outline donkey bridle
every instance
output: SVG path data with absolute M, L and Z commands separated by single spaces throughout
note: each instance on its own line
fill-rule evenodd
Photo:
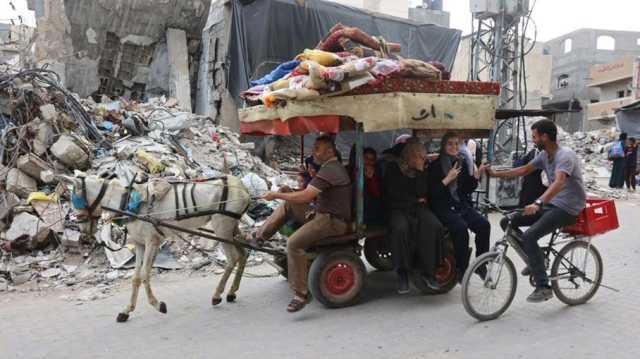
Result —
M 86 207 L 87 213 L 87 219 L 92 222 L 99 218 L 99 216 L 96 216 L 94 213 L 97 207 L 100 203 L 104 197 L 108 188 L 107 181 L 103 181 L 98 195 L 92 203 Z M 85 177 L 80 177 L 82 185 L 81 190 L 81 195 L 84 202 L 88 204 L 86 184 Z

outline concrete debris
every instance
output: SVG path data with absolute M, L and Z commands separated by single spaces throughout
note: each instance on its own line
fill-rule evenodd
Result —
M 0 192 L 0 221 L 5 219 L 9 215 L 13 208 L 19 204 L 20 200 L 15 194 L 8 192 Z
M 49 269 L 48 269 L 39 273 L 40 276 L 47 279 L 59 276 L 62 274 L 62 270 L 58 268 L 51 268 Z
M 36 180 L 42 180 L 42 173 L 47 171 L 52 172 L 53 168 L 49 164 L 38 157 L 34 154 L 25 154 L 27 155 L 20 156 L 17 161 L 17 167 L 23 172 L 28 175 L 32 178 Z
M 36 180 L 32 178 L 17 168 L 13 168 L 9 170 L 6 180 L 6 191 L 17 194 L 20 198 L 27 198 L 29 194 L 37 190 L 37 184 Z
M 13 241 L 23 236 L 34 237 L 44 226 L 42 222 L 35 216 L 28 213 L 21 213 L 15 217 L 12 223 L 10 228 L 6 234 L 6 239 L 9 241 Z
M 74 141 L 73 137 L 67 135 L 63 135 L 55 142 L 51 148 L 51 153 L 65 165 L 72 169 L 78 169 L 82 170 L 87 168 L 89 165 L 89 155 Z
M 72 229 L 66 228 L 68 229 L 64 229 L 64 231 L 61 237 L 61 244 L 66 248 L 78 248 L 80 245 L 81 237 L 81 233 L 78 231 Z
M 35 210 L 40 218 L 41 218 L 45 226 L 58 233 L 62 233 L 64 230 L 64 224 L 65 212 L 61 205 L 57 201 L 53 202 L 52 201 L 32 200 L 31 205 Z
M 125 185 L 133 180 L 154 182 L 158 179 L 180 181 L 199 180 L 230 174 L 241 177 L 254 197 L 286 183 L 295 188 L 295 181 L 264 163 L 252 153 L 257 150 L 253 143 L 242 143 L 238 134 L 231 129 L 218 126 L 212 119 L 192 113 L 188 73 L 179 59 L 184 33 L 170 29 L 167 33 L 171 47 L 171 84 L 175 98 L 156 97 L 140 102 L 102 96 L 81 99 L 61 86 L 57 74 L 49 70 L 37 69 L 0 73 L 0 135 L 3 142 L 12 144 L 12 151 L 0 150 L 0 188 L 0 276 L 5 273 L 6 283 L 0 282 L 0 292 L 7 286 L 12 289 L 33 279 L 65 286 L 93 286 L 68 300 L 81 302 L 103 298 L 110 288 L 104 284 L 130 278 L 135 261 L 134 247 L 126 244 L 126 236 L 121 226 L 99 224 L 98 240 L 85 237 L 79 232 L 71 202 L 69 188 L 57 181 L 60 175 L 74 175 L 73 170 L 81 170 L 87 174 L 119 179 Z M 200 249 L 210 250 L 222 247 L 216 242 L 186 235 L 187 241 L 164 242 L 153 267 L 163 270 L 187 269 L 214 272 L 225 262 L 220 252 L 216 257 L 204 257 Z M 272 211 L 275 204 L 258 201 L 260 207 L 243 216 L 242 227 L 247 230 Z M 263 262 L 262 254 L 252 253 L 250 262 L 253 266 Z M 96 244 L 103 244 L 111 249 L 95 250 Z
M 54 123 L 58 116 L 58 112 L 56 110 L 54 105 L 52 104 L 47 104 L 39 107 L 42 119 L 50 123 Z
M 612 189 L 608 185 L 613 163 L 608 160 L 608 151 L 610 146 L 618 138 L 619 133 L 615 127 L 597 130 L 586 132 L 576 132 L 572 134 L 565 131 L 559 127 L 558 140 L 561 145 L 566 146 L 573 149 L 582 162 L 583 176 L 588 196 L 592 197 L 621 199 L 636 198 L 640 198 L 634 193 L 630 193 L 625 190 L 619 189 Z M 526 124 L 526 128 L 530 128 L 532 124 L 541 118 L 528 118 Z M 535 148 L 528 135 L 528 149 Z M 504 165 L 511 166 L 510 163 L 505 162 Z M 522 142 L 526 140 L 521 137 Z

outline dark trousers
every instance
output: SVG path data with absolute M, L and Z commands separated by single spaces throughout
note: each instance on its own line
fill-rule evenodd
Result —
M 636 167 L 626 166 L 625 169 L 625 180 L 627 189 L 634 189 L 635 191 L 636 185 L 636 177 L 635 179 L 636 173 Z
M 609 183 L 610 188 L 623 188 L 625 180 L 624 174 L 625 160 L 624 158 L 613 159 L 613 164 L 612 171 Z
M 488 252 L 490 244 L 490 238 L 491 226 L 487 219 L 485 218 L 474 209 L 469 206 L 462 206 L 458 208 L 454 206 L 451 210 L 436 212 L 439 219 L 449 231 L 453 239 L 456 259 L 456 265 L 459 273 L 464 273 L 468 267 L 470 254 L 469 249 L 469 230 L 475 233 L 476 257 Z
M 442 225 L 431 211 L 426 207 L 419 207 L 409 210 L 390 210 L 389 217 L 390 240 L 392 251 L 392 256 L 394 264 L 394 268 L 399 272 L 407 272 L 412 269 L 419 269 L 423 274 L 434 276 L 441 257 L 441 241 L 444 229 Z M 414 263 L 416 256 L 418 261 Z
M 533 275 L 537 287 L 548 286 L 549 281 L 544 262 L 544 256 L 538 242 L 538 240 L 560 228 L 570 225 L 575 224 L 577 217 L 572 215 L 561 209 L 551 205 L 545 205 L 537 214 L 530 216 L 518 215 L 513 218 L 512 223 L 512 228 L 519 230 L 519 227 L 529 227 L 522 235 L 522 248 L 525 252 L 529 261 L 528 265 Z M 508 222 L 505 218 L 501 222 L 501 226 L 505 231 Z

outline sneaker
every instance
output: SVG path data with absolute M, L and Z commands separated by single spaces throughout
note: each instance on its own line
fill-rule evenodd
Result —
M 521 275 L 524 276 L 530 276 L 532 274 L 530 269 L 528 266 L 526 267 L 521 271 Z
M 408 274 L 405 272 L 400 272 L 398 273 L 399 277 L 398 288 L 397 290 L 398 294 L 408 294 L 410 291 L 409 281 Z
M 527 297 L 527 301 L 531 303 L 538 303 L 546 301 L 552 298 L 553 298 L 553 292 L 550 286 L 545 286 L 541 287 L 536 287 L 536 288 L 532 294 L 531 294 Z
M 421 279 L 424 284 L 430 289 L 436 291 L 440 290 L 440 285 L 434 277 L 425 275 L 421 275 Z

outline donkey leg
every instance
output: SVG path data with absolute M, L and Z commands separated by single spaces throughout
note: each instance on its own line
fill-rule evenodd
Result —
M 236 272 L 233 283 L 227 295 L 227 302 L 234 302 L 236 299 L 236 292 L 238 291 L 240 284 L 246 265 L 248 258 L 248 253 L 245 249 L 240 247 L 236 247 L 236 250 L 239 254 L 238 266 Z
M 159 240 L 155 239 L 148 241 L 145 247 L 144 258 L 143 270 L 142 275 L 142 282 L 144 286 L 149 304 L 165 315 L 167 312 L 167 307 L 165 303 L 157 300 L 153 292 L 150 284 L 150 280 L 152 268 L 154 261 L 159 249 Z
M 129 304 L 123 311 L 118 314 L 116 321 L 119 322 L 125 322 L 128 320 L 130 313 L 134 311 L 137 303 L 140 285 L 142 284 L 141 273 L 144 258 L 143 258 L 145 250 L 144 246 L 137 244 L 135 246 L 136 256 L 136 260 L 134 274 L 132 278 L 132 291 Z
M 238 258 L 232 250 L 229 249 L 234 248 L 227 244 L 223 244 L 224 253 L 227 258 L 227 262 L 225 266 L 225 270 L 221 277 L 212 297 L 212 305 L 216 305 L 220 304 L 222 300 L 221 296 L 224 291 L 226 284 L 236 265 Z

